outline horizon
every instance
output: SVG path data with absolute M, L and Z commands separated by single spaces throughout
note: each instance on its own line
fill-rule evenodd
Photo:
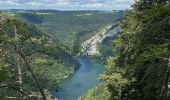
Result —
M 107 12 L 120 11 L 124 11 L 128 9 L 122 10 L 64 10 L 50 9 L 0 9 L 0 11 L 16 11 L 14 10 L 19 11 L 19 10 L 28 11 L 100 11 Z
M 131 6 L 134 2 L 134 0 L 100 0 L 21 0 L 0 0 L 0 10 L 9 10 L 13 9 L 20 10 L 18 9 L 25 10 L 51 10 L 68 11 L 105 11 L 122 10 L 131 9 Z

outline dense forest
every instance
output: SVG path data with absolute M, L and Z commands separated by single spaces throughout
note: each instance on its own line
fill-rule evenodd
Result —
M 106 69 L 104 73 L 99 75 L 98 79 L 102 81 L 102 83 L 91 89 L 81 96 L 79 100 L 170 100 L 170 21 L 170 0 L 136 0 L 132 6 L 132 9 L 124 11 L 67 11 L 45 10 L 6 10 L 0 11 L 0 100 L 52 100 L 56 99 L 52 93 L 54 91 L 60 91 L 59 83 L 63 80 L 69 78 L 81 64 L 72 56 L 84 56 L 81 50 L 83 43 L 90 38 L 92 38 L 101 31 L 105 30 L 107 26 L 113 26 L 114 23 L 118 23 L 114 26 L 107 30 L 105 34 L 119 25 L 124 30 L 114 35 L 114 36 L 105 38 L 102 42 L 98 44 L 99 55 L 91 56 L 94 60 L 95 63 L 99 63 L 105 65 Z M 80 87 L 80 83 L 75 85 Z
M 123 13 L 121 10 L 119 13 L 118 13 L 114 11 L 108 11 L 110 12 L 102 11 L 54 11 L 50 10 L 32 11 L 25 11 L 27 12 L 20 10 L 22 11 L 10 11 L 13 13 L 18 17 L 22 18 L 24 21 L 37 25 L 38 27 L 42 27 L 44 31 L 49 33 L 55 40 L 59 40 L 60 42 L 64 43 L 65 47 L 66 47 L 67 51 L 74 55 L 79 55 L 80 53 L 81 45 L 84 41 L 88 39 L 92 36 L 99 32 L 100 32 L 101 29 L 107 27 L 105 26 L 111 25 L 115 22 L 113 21 L 120 19 Z
M 123 13 L 118 11 L 118 13 L 113 11 L 109 12 L 101 11 L 75 11 L 71 12 L 46 10 L 37 11 L 13 10 L 6 10 L 1 12 L 0 17 L 0 30 L 1 34 L 0 41 L 1 46 L 0 47 L 0 55 L 2 59 L 0 59 L 0 99 L 36 99 L 42 99 L 48 98 L 47 100 L 53 99 L 53 96 L 51 94 L 52 91 L 57 91 L 61 88 L 57 86 L 61 81 L 71 75 L 79 64 L 75 59 L 71 57 L 77 55 L 80 51 L 80 47 L 81 43 L 90 37 L 98 33 L 102 29 L 108 25 L 111 25 L 113 22 L 121 17 Z
M 61 43 L 57 42 L 50 37 L 47 33 L 45 33 L 40 29 L 35 26 L 25 23 L 21 20 L 14 17 L 10 15 L 3 15 L 3 13 L 0 17 L 0 23 L 1 21 L 0 29 L 1 33 L 0 42 L 1 47 L 0 48 L 0 57 L 1 55 L 0 63 L 1 61 L 0 68 L 0 79 L 1 85 L 0 98 L 3 99 L 9 99 L 11 97 L 17 97 L 19 93 L 20 94 L 22 95 L 18 96 L 23 98 L 30 97 L 28 98 L 40 96 L 39 91 L 40 90 L 43 95 L 47 94 L 51 94 L 49 91 L 54 88 L 58 89 L 57 88 L 57 85 L 59 81 L 63 79 L 73 72 L 76 65 L 78 65 L 77 61 L 73 60 L 70 54 L 62 48 L 60 47 L 63 47 Z M 48 90 L 44 93 L 42 88 L 43 87 Z M 9 95 L 9 98 L 5 97 Z M 16 98 L 11 98 L 12 100 Z M 65 67 L 68 66 L 70 67 Z
M 100 79 L 104 81 L 103 85 L 90 90 L 90 91 L 80 98 L 82 100 L 170 100 L 169 89 L 169 83 L 170 75 L 169 77 L 170 69 L 169 71 L 170 41 L 170 11 L 169 0 L 139 0 L 134 3 L 132 10 L 126 11 L 125 16 L 120 25 L 123 29 L 123 32 L 118 35 L 115 39 L 111 39 L 110 47 L 112 47 L 112 52 L 116 54 L 116 55 L 106 57 L 106 59 L 102 59 L 106 64 L 107 70 L 104 74 L 100 75 Z

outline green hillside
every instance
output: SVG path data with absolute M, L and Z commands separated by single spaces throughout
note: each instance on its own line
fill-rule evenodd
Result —
M 1 10 L 0 13 L 0 100 L 56 100 L 57 98 L 61 100 L 69 99 L 88 100 L 170 100 L 170 0 L 134 0 L 132 8 L 125 11 L 68 11 L 46 10 Z M 105 3 L 110 1 L 91 0 L 88 3 L 96 2 Z M 129 2 L 120 1 L 116 2 L 122 4 Z M 85 50 L 81 52 L 82 46 L 83 45 Z M 9 4 L 14 2 L 7 1 Z
M 108 12 L 102 11 L 56 11 L 50 10 L 32 11 L 26 10 L 28 11 L 22 10 L 9 10 L 5 11 L 1 11 L 0 21 L 1 25 L 0 27 L 1 31 L 1 36 L 0 41 L 1 45 L 0 52 L 3 59 L 0 60 L 1 66 L 0 67 L 1 75 L 0 80 L 1 78 L 1 83 L 5 83 L 5 85 L 9 86 L 16 87 L 16 89 L 21 89 L 32 98 L 36 98 L 39 93 L 39 89 L 36 85 L 36 83 L 31 82 L 34 78 L 27 68 L 28 66 L 32 67 L 35 74 L 41 85 L 44 89 L 46 94 L 51 94 L 50 92 L 56 89 L 57 90 L 59 89 L 58 84 L 62 80 L 66 78 L 74 72 L 74 68 L 78 65 L 77 61 L 73 60 L 71 56 L 78 54 L 80 47 L 81 43 L 99 32 L 103 28 L 109 25 L 112 25 L 113 22 L 121 18 L 123 13 L 121 12 L 116 12 L 112 11 Z M 13 89 L 3 89 L 0 93 L 0 98 L 7 94 L 7 98 L 15 98 L 19 92 L 15 93 Z M 25 73 L 22 76 L 22 86 L 15 81 L 18 81 L 14 78 L 21 74 L 16 71 L 21 69 L 21 73 Z M 9 43 L 16 44 L 18 46 L 24 55 L 17 56 L 16 49 Z M 7 91 L 9 90 L 12 92 L 3 93 L 3 91 Z M 29 64 L 26 63 L 23 57 L 29 62 Z M 18 66 L 23 66 L 21 67 L 18 70 Z M 18 38 L 16 38 L 16 34 L 18 34 Z M 12 69 L 15 71 L 10 71 L 12 66 Z M 8 82 L 9 79 L 12 82 Z M 7 45 L 7 48 L 4 46 Z
M 121 18 L 123 13 L 121 11 L 119 12 L 111 11 L 107 12 L 103 11 L 54 11 L 50 10 L 34 11 L 24 11 L 20 10 L 22 11 L 12 11 L 13 13 L 22 18 L 29 23 L 31 23 L 37 25 L 37 26 L 42 28 L 44 31 L 49 33 L 55 40 L 59 40 L 60 42 L 65 44 L 69 52 L 75 54 L 79 53 L 80 45 L 82 42 L 88 39 L 92 36 L 99 32 L 101 28 L 105 27 L 108 25 L 112 25 L 114 21 L 119 19 Z
M 99 89 L 99 85 L 95 90 L 93 89 L 83 95 L 80 99 L 85 100 L 90 100 L 93 98 L 99 97 L 98 100 L 157 100 L 170 100 L 170 94 L 169 96 L 170 90 L 169 86 L 170 78 L 170 57 L 169 59 L 170 53 L 170 6 L 167 0 L 159 0 L 155 1 L 149 0 L 139 0 L 134 3 L 132 10 L 126 11 L 125 18 L 121 22 L 121 27 L 123 28 L 123 32 L 116 37 L 116 39 L 110 39 L 109 45 L 109 49 L 112 49 L 112 53 L 116 53 L 116 55 L 111 55 L 106 57 L 103 61 L 107 60 L 106 63 L 107 71 L 99 77 L 104 81 L 105 87 Z M 109 92 L 110 96 L 111 97 L 107 98 L 103 95 L 98 96 L 96 91 L 100 91 Z
M 71 55 L 61 47 L 63 47 L 63 45 L 55 40 L 54 41 L 48 33 L 44 33 L 41 29 L 31 24 L 26 23 L 24 22 L 20 19 L 12 16 L 11 14 L 1 13 L 0 16 L 0 35 L 1 33 L 0 42 L 0 58 L 1 56 L 0 63 L 0 81 L 1 85 L 0 87 L 2 88 L 5 86 L 9 88 L 0 89 L 0 99 L 5 99 L 3 95 L 6 95 L 6 99 L 15 98 L 18 94 L 20 92 L 16 92 L 16 90 L 18 91 L 22 86 L 22 91 L 23 91 L 31 97 L 33 97 L 37 98 L 37 94 L 39 94 L 39 89 L 36 84 L 37 84 L 36 77 L 35 79 L 36 76 L 40 84 L 46 91 L 46 93 L 53 91 L 54 89 L 58 89 L 58 84 L 59 82 L 67 77 L 74 72 L 74 68 L 78 65 L 77 61 L 73 60 Z M 21 83 L 18 84 L 19 80 Z M 20 70 L 22 72 L 19 74 Z M 19 76 L 22 74 L 22 77 Z M 4 92 L 4 91 L 8 91 L 9 92 Z

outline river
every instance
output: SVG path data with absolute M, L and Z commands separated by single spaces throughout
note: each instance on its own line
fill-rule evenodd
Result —
M 77 99 L 89 90 L 94 87 L 101 83 L 100 79 L 99 81 L 98 79 L 98 75 L 104 72 L 105 69 L 103 65 L 95 64 L 92 63 L 92 59 L 89 57 L 77 57 L 74 59 L 78 60 L 81 65 L 81 66 L 76 69 L 72 76 L 71 76 L 60 83 L 60 87 L 61 89 L 57 92 L 54 93 L 54 97 L 55 96 L 61 100 L 79 100 Z

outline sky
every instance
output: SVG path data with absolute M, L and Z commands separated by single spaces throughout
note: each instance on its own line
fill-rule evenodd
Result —
M 121 10 L 130 9 L 130 7 L 133 3 L 133 0 L 0 0 L 0 9 L 46 9 L 63 10 Z

